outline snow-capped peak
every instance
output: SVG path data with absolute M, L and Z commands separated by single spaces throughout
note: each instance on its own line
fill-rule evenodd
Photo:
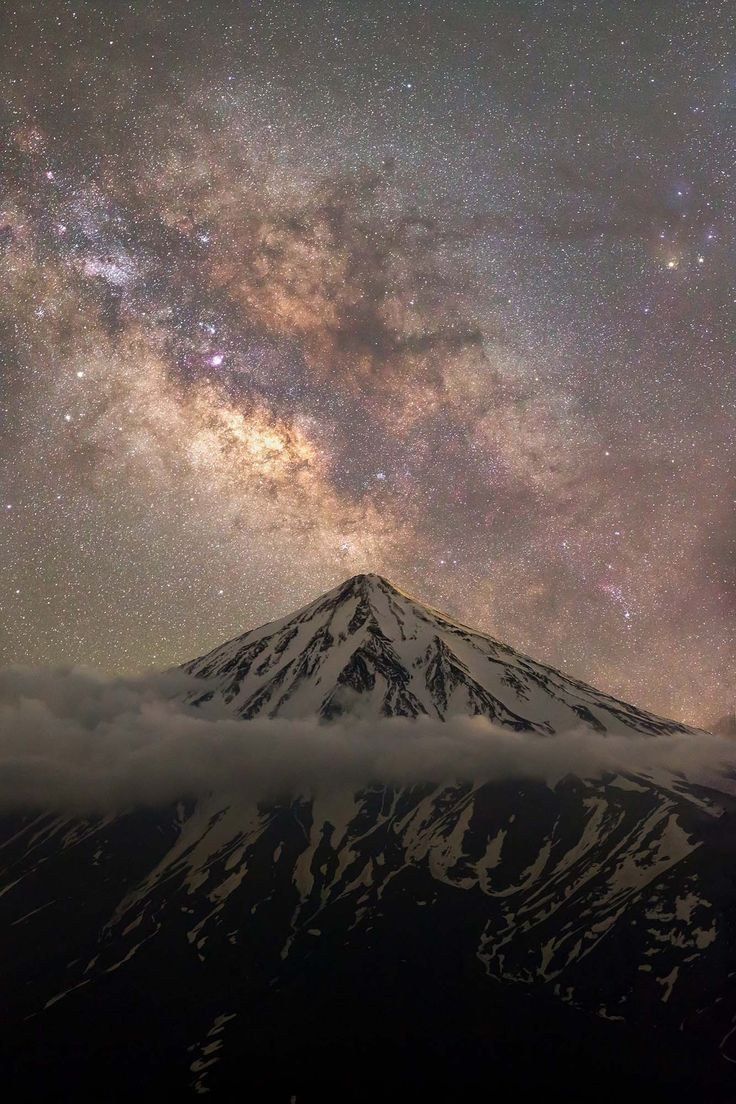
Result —
M 218 698 L 244 719 L 262 715 L 298 718 L 317 716 L 328 719 L 347 714 L 422 716 L 446 719 L 454 715 L 484 715 L 501 726 L 547 734 L 583 726 L 601 733 L 636 730 L 646 734 L 682 730 L 682 726 L 645 713 L 527 657 L 478 630 L 474 630 L 417 600 L 378 574 L 368 573 L 355 575 L 292 614 L 247 632 L 186 665 L 185 670 L 203 681 L 203 690 L 192 698 L 199 704 Z

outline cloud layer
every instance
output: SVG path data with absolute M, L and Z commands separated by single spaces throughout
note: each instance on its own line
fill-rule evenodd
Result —
M 499 729 L 483 718 L 459 717 L 448 723 L 398 718 L 330 723 L 277 719 L 236 720 L 213 708 L 194 710 L 180 703 L 189 679 L 179 672 L 142 679 L 112 679 L 84 668 L 44 669 L 13 667 L 0 670 L 0 811 L 42 809 L 74 814 L 114 812 L 132 805 L 154 806 L 215 791 L 263 801 L 339 788 L 358 788 L 375 781 L 400 785 L 423 782 L 533 778 L 552 784 L 569 773 L 589 778 L 622 771 L 669 777 L 680 775 L 705 782 L 736 767 L 736 744 L 708 734 L 652 738 L 609 738 L 579 730 L 546 738 Z

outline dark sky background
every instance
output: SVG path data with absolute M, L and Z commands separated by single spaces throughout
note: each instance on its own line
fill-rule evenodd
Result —
M 357 571 L 372 570 L 531 654 L 649 708 L 698 724 L 726 711 L 734 696 L 736 576 L 736 378 L 734 372 L 734 137 L 736 12 L 728 1 L 406 3 L 50 2 L 3 5 L 0 41 L 0 415 L 1 662 L 82 662 L 121 672 L 180 662 L 253 625 L 285 613 Z

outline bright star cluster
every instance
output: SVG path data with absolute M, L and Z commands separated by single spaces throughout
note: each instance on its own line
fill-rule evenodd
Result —
M 0 495 L 2 662 L 82 662 L 121 672 L 182 662 L 245 628 L 279 616 L 357 571 L 372 570 L 540 659 L 659 712 L 702 724 L 732 707 L 736 637 L 736 375 L 734 371 L 734 12 L 729 4 L 669 0 L 656 4 L 545 0 L 409 0 L 399 3 L 198 0 L 28 3 L 5 7 L 0 75 Z

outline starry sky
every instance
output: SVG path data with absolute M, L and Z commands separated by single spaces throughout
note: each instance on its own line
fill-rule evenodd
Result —
M 734 697 L 736 577 L 736 377 L 734 373 L 734 136 L 736 11 L 719 0 L 590 0 L 295 2 L 33 0 L 4 6 L 0 72 L 0 662 L 85 663 L 118 673 L 182 662 L 246 628 L 280 616 L 358 571 L 372 571 L 538 658 L 657 712 L 700 724 L 728 710 Z

